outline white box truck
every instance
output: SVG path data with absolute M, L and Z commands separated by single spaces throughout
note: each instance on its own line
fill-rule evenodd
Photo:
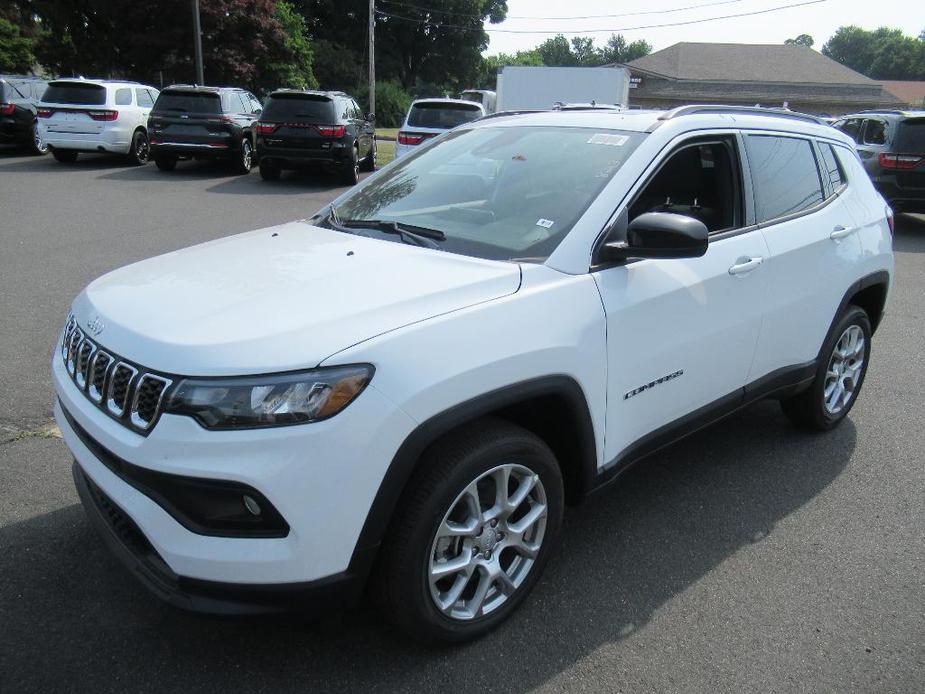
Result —
M 545 109 L 552 109 L 556 103 L 585 103 L 614 104 L 624 107 L 628 106 L 629 72 L 626 68 L 594 67 L 547 67 L 505 66 L 499 71 L 497 79 L 497 111 Z

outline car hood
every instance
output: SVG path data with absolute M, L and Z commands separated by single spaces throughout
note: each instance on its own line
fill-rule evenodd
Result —
M 75 301 L 73 310 L 82 329 L 92 325 L 97 331 L 93 337 L 106 349 L 146 367 L 172 374 L 209 376 L 273 372 L 313 367 L 334 353 L 382 333 L 435 316 L 514 293 L 520 285 L 520 268 L 516 264 L 478 259 L 385 240 L 372 239 L 312 226 L 305 222 L 294 222 L 214 241 L 132 264 L 95 279 Z

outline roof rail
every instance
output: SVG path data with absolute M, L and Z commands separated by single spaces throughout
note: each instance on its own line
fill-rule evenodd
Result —
M 771 115 L 827 125 L 818 116 L 776 108 L 771 108 L 756 106 L 714 105 L 689 105 L 674 108 L 662 114 L 658 119 L 662 121 L 669 120 L 681 116 L 696 114 L 723 113 L 750 115 Z

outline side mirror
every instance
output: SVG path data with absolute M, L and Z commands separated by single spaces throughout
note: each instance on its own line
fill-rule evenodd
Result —
M 600 261 L 616 261 L 631 258 L 640 258 L 661 259 L 702 257 L 708 248 L 708 229 L 701 221 L 684 215 L 661 212 L 652 212 L 639 215 L 628 226 L 626 232 L 626 241 L 613 241 L 605 243 L 600 250 Z
M 254 109 L 253 113 L 256 115 L 261 115 L 262 113 L 262 107 L 258 107 Z
M 371 113 L 367 114 L 366 119 L 369 122 L 375 122 L 375 115 L 376 114 Z

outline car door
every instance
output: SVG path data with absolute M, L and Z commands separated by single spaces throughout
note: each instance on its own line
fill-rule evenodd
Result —
M 351 100 L 351 104 L 357 120 L 357 127 L 360 134 L 361 142 L 361 156 L 366 157 L 372 149 L 375 134 L 374 125 L 366 116 L 355 100 Z
M 631 202 L 618 214 L 616 228 L 607 238 L 622 234 L 621 226 L 645 211 L 669 212 L 697 217 L 711 229 L 708 249 L 702 258 L 632 261 L 592 272 L 601 295 L 607 323 L 607 398 L 605 460 L 612 466 L 628 460 L 641 450 L 739 404 L 757 343 L 768 285 L 763 263 L 769 253 L 759 230 L 749 223 L 738 138 L 732 133 L 718 133 L 675 141 L 669 153 L 654 163 L 630 197 Z
M 135 91 L 136 102 L 138 107 L 138 119 L 140 125 L 146 126 L 149 115 L 153 106 L 154 100 L 149 90 L 144 88 L 136 88 Z
M 832 173 L 824 166 L 821 147 L 810 137 L 755 131 L 744 135 L 758 222 L 770 252 L 765 268 L 772 291 L 768 293 L 764 319 L 750 380 L 755 381 L 773 374 L 812 375 L 813 364 L 843 296 L 854 279 L 860 250 L 855 218 L 849 206 L 850 192 L 832 182 L 845 178 L 836 158 L 832 163 L 836 170 Z M 825 159 L 833 157 L 830 149 Z
M 887 122 L 880 118 L 866 118 L 860 133 L 856 150 L 868 175 L 875 176 L 879 174 L 879 155 L 887 150 Z

